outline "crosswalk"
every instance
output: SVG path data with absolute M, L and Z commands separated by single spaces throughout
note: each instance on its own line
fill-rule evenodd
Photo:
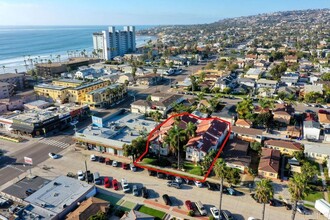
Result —
M 70 145 L 70 144 L 59 141 L 52 139 L 48 138 L 44 138 L 44 139 L 39 140 L 39 142 L 49 145 L 61 148 L 64 148 L 62 149 L 69 147 Z

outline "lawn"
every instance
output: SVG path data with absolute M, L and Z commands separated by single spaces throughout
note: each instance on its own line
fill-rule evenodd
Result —
M 109 203 L 115 205 L 118 204 L 116 205 L 120 204 L 120 201 L 121 199 L 116 197 L 100 193 L 97 193 L 95 197 L 100 198 L 98 199 L 103 199 L 103 200 L 111 202 Z
M 157 217 L 154 219 L 158 220 L 163 219 L 165 215 L 165 213 L 161 211 L 150 208 L 146 206 L 142 205 L 138 211 L 152 216 Z
M 183 166 L 185 170 L 185 172 L 195 175 L 197 175 L 202 176 L 203 174 L 201 167 L 198 165 L 196 166 L 195 164 L 191 163 L 185 162 Z
M 154 164 L 157 160 L 158 159 L 152 158 L 144 158 L 142 161 L 142 163 L 150 164 Z
M 323 199 L 324 194 L 323 192 L 319 192 L 315 191 L 310 193 L 304 198 L 304 199 L 308 201 L 315 202 L 315 200 L 319 199 Z

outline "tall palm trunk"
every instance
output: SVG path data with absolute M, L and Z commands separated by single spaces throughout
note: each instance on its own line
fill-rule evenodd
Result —
M 266 203 L 263 203 L 262 216 L 262 220 L 264 220 L 265 214 L 265 209 Z
M 297 201 L 294 201 L 292 212 L 291 220 L 294 220 L 295 218 L 296 213 L 297 209 Z
M 222 202 L 223 190 L 223 186 L 224 178 L 223 177 L 219 180 L 221 181 L 220 190 L 220 197 L 219 206 L 219 210 L 221 213 L 222 206 Z
M 178 136 L 178 169 L 180 169 L 180 146 L 179 139 L 180 141 L 179 136 L 178 134 Z

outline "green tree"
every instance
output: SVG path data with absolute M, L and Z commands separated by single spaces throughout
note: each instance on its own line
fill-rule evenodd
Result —
M 271 126 L 273 119 L 273 115 L 269 112 L 265 112 L 267 113 L 262 113 L 258 114 L 258 115 L 254 120 L 253 122 L 254 126 L 259 127 L 264 127 L 269 128 Z
M 223 91 L 225 94 L 229 94 L 231 92 L 231 88 L 229 87 L 227 87 L 223 89 Z
M 214 69 L 215 67 L 214 63 L 213 62 L 209 62 L 205 67 L 205 69 Z
M 323 99 L 323 95 L 322 94 L 318 92 L 312 92 L 314 91 L 310 92 L 306 94 L 305 95 L 304 100 L 309 103 L 316 103 L 318 99 L 321 99 L 319 98 Z
M 171 147 L 171 148 L 176 150 L 177 151 L 178 163 L 178 169 L 180 169 L 180 156 L 181 146 L 182 142 L 186 140 L 186 138 L 185 131 L 175 124 L 169 131 L 167 137 L 165 138 L 165 142 L 167 142 Z
M 156 122 L 159 122 L 163 115 L 158 111 L 154 111 L 156 112 L 152 112 L 151 115 L 152 119 Z
M 265 212 L 265 206 L 269 201 L 269 200 L 273 198 L 274 190 L 270 180 L 268 179 L 263 179 L 259 182 L 257 182 L 256 187 L 255 195 L 258 201 L 263 204 L 262 215 L 262 220 L 264 220 Z
M 89 217 L 88 220 L 106 220 L 108 219 L 105 213 L 101 211 L 97 212 L 96 214 Z
M 250 145 L 251 149 L 257 152 L 260 152 L 261 150 L 262 145 L 261 144 L 260 142 L 251 142 Z
M 229 185 L 237 185 L 240 181 L 240 172 L 239 170 L 234 168 L 230 168 L 230 170 L 229 168 L 226 175 L 226 179 Z
M 324 73 L 321 77 L 322 80 L 325 81 L 330 81 L 330 73 Z
M 318 173 L 318 167 L 307 161 L 304 161 L 304 162 L 301 168 L 301 173 L 303 173 L 305 177 L 308 182 L 313 180 L 314 178 Z
M 222 209 L 222 202 L 223 188 L 223 184 L 225 177 L 226 179 L 227 168 L 226 164 L 222 158 L 217 159 L 217 160 L 213 169 L 217 177 L 220 178 L 220 190 L 219 207 L 220 212 Z
M 289 191 L 291 195 L 291 200 L 292 200 L 294 204 L 293 205 L 291 220 L 294 220 L 295 218 L 296 213 L 297 209 L 297 205 L 298 201 L 302 200 L 306 195 L 306 191 L 308 190 L 307 180 L 304 174 L 302 173 L 294 173 L 293 177 L 289 179 L 288 188 L 289 186 Z
M 132 68 L 132 75 L 134 82 L 136 78 L 136 73 L 137 69 L 134 65 Z
M 236 110 L 238 114 L 238 117 L 242 119 L 247 119 L 252 118 L 253 114 L 252 113 L 254 108 L 252 99 L 248 98 L 246 98 L 237 104 L 237 108 Z
M 194 137 L 196 134 L 196 130 L 197 128 L 195 124 L 191 122 L 188 122 L 185 130 L 187 137 L 188 138 Z

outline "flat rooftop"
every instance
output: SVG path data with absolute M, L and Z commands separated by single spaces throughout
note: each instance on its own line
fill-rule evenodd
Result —
M 63 90 L 67 88 L 68 87 L 55 85 L 50 84 L 42 83 L 44 84 L 39 84 L 34 86 L 34 87 L 47 89 L 58 90 Z
M 8 79 L 11 78 L 22 77 L 25 75 L 21 74 L 10 73 L 6 73 L 4 74 L 0 74 L 0 80 Z
M 98 142 L 107 145 L 111 144 L 113 146 L 121 149 L 124 144 L 129 144 L 135 139 L 142 134 L 146 133 L 147 134 L 151 132 L 155 128 L 157 123 L 149 120 L 145 120 L 143 115 L 128 112 L 124 112 L 120 114 L 114 114 L 103 120 L 103 129 L 96 126 L 90 126 L 77 132 L 77 137 L 87 140 Z
M 89 94 L 90 94 L 93 95 L 91 94 L 103 93 L 108 89 L 114 89 L 120 86 L 120 84 L 111 84 L 111 85 L 101 88 L 94 90 L 88 93 Z
M 38 106 L 44 105 L 47 104 L 52 104 L 43 100 L 35 100 L 37 101 L 33 101 L 31 102 L 25 103 L 25 105 Z
M 26 177 L 14 184 L 4 189 L 2 192 L 20 199 L 25 199 L 27 196 L 25 192 L 29 189 L 36 190 L 40 189 L 42 187 L 50 182 L 50 180 L 38 176 L 34 176 L 36 177 L 30 178 Z
M 75 90 L 79 90 L 87 88 L 91 86 L 97 85 L 104 82 L 105 81 L 97 81 L 93 82 L 81 85 L 77 87 L 71 89 Z
M 84 195 L 88 192 L 94 188 L 94 186 L 90 185 L 83 181 L 65 176 L 60 176 L 55 179 L 47 184 L 25 199 L 25 201 L 37 206 L 41 207 L 46 210 L 53 212 L 57 214 L 62 212 L 65 208 L 75 202 Z
M 74 79 L 70 79 L 60 78 L 62 79 L 54 80 L 52 81 L 55 82 L 53 81 L 57 82 L 61 82 L 76 83 L 80 83 L 80 84 L 85 82 L 82 80 Z

